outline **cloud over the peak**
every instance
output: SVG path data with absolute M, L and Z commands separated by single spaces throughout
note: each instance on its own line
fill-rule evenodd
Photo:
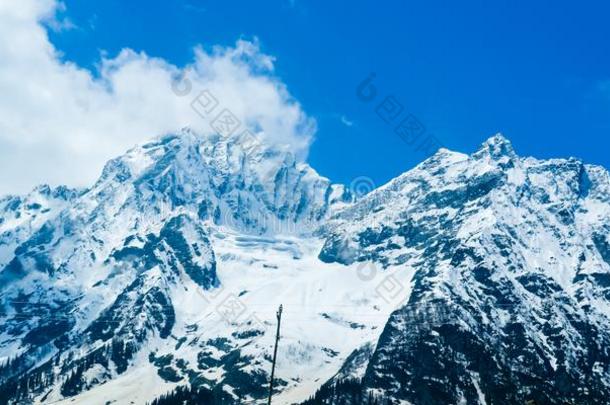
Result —
M 261 134 L 270 142 L 287 145 L 297 154 L 305 156 L 315 129 L 315 122 L 304 113 L 300 105 L 290 95 L 285 86 L 274 74 L 274 58 L 262 53 L 257 41 L 238 40 L 231 48 L 217 46 L 208 51 L 201 47 L 196 47 L 192 64 L 181 69 L 162 59 L 124 48 L 115 58 L 101 58 L 99 71 L 95 74 L 72 63 L 62 61 L 58 52 L 48 38 L 47 29 L 57 24 L 56 13 L 64 6 L 56 0 L 9 0 L 0 2 L 0 175 L 0 194 L 26 191 L 39 183 L 64 184 L 75 186 L 86 186 L 94 181 L 106 161 L 134 145 L 158 135 L 188 126 L 203 134 L 212 132 L 208 121 L 191 109 L 191 101 L 204 89 L 211 90 L 221 106 L 228 109 L 247 127 Z M 188 92 L 175 92 L 177 79 L 183 79 L 178 85 L 188 85 Z

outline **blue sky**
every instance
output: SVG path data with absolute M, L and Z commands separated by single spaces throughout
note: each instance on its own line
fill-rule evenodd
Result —
M 64 15 L 77 27 L 50 33 L 51 42 L 63 53 L 63 58 L 94 70 L 102 51 L 113 57 L 125 47 L 163 58 L 179 66 L 191 61 L 195 45 L 235 44 L 236 39 L 258 37 L 263 52 L 276 57 L 275 72 L 318 125 L 316 139 L 310 150 L 309 163 L 332 181 L 348 183 L 360 175 L 369 176 L 379 185 L 425 159 L 425 153 L 404 143 L 375 112 L 375 105 L 391 94 L 404 107 L 403 114 L 413 114 L 437 140 L 450 149 L 470 152 L 488 137 L 499 131 L 511 139 L 518 153 L 542 158 L 575 156 L 610 168 L 610 44 L 609 3 L 595 2 L 540 1 L 516 6 L 510 1 L 439 2 L 435 1 L 266 1 L 262 2 L 179 0 L 153 2 L 137 0 L 107 0 L 103 2 L 67 0 Z M 378 98 L 367 104 L 356 96 L 356 86 L 373 71 Z

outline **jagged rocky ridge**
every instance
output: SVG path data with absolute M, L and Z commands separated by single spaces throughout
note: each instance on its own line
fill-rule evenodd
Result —
M 422 164 L 355 202 L 342 186 L 334 185 L 284 151 L 268 148 L 249 153 L 233 140 L 200 137 L 187 130 L 135 148 L 107 165 L 97 183 L 87 190 L 41 187 L 28 196 L 0 199 L 0 324 L 0 359 L 0 397 L 4 403 L 67 401 L 87 403 L 121 399 L 143 404 L 182 386 L 176 397 L 198 393 L 221 403 L 265 400 L 272 340 L 275 301 L 285 303 L 288 309 L 278 372 L 278 403 L 298 403 L 325 385 L 309 403 L 477 403 L 523 403 L 531 398 L 539 403 L 604 403 L 610 395 L 610 303 L 610 177 L 606 170 L 571 159 L 542 161 L 517 156 L 509 142 L 501 136 L 492 137 L 472 156 L 442 150 Z M 239 319 L 220 313 L 228 298 L 244 304 Z M 400 283 L 389 293 L 378 280 Z M 372 268 L 376 278 L 362 276 L 364 267 Z
M 477 153 L 468 156 L 443 150 L 411 172 L 406 173 L 339 214 L 337 222 L 320 255 L 322 260 L 346 263 L 362 260 L 371 260 L 383 266 L 411 265 L 417 268 L 413 278 L 413 289 L 406 304 L 392 313 L 358 381 L 363 400 L 372 392 L 394 400 L 405 400 L 411 403 L 525 403 L 528 399 L 540 403 L 606 403 L 610 397 L 610 335 L 608 325 L 609 273 L 608 246 L 610 179 L 606 170 L 573 159 L 544 161 L 518 158 L 507 139 L 497 136 L 485 143 Z M 338 403 L 343 393 L 320 395 L 314 403 Z
M 63 188 L 52 190 L 43 186 L 25 198 L 9 197 L 2 200 L 2 249 L 4 265 L 0 275 L 2 331 L 1 342 L 3 356 L 10 364 L 0 370 L 0 398 L 8 402 L 57 396 L 69 397 L 108 381 L 125 372 L 136 355 L 154 338 L 167 339 L 176 323 L 172 289 L 184 288 L 186 283 L 199 292 L 217 288 L 221 285 L 216 274 L 216 258 L 208 237 L 210 227 L 227 225 L 245 234 L 265 234 L 292 222 L 315 227 L 332 204 L 348 197 L 342 188 L 332 185 L 307 166 L 296 162 L 290 154 L 270 149 L 247 155 L 238 143 L 220 139 L 205 139 L 186 130 L 136 148 L 107 164 L 98 182 L 90 189 L 79 193 Z M 99 364 L 90 357 L 104 359 Z

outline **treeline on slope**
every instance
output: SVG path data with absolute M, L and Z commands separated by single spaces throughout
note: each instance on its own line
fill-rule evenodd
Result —
M 0 386 L 5 381 L 11 377 L 18 374 L 23 370 L 28 367 L 28 357 L 25 353 L 6 360 L 0 364 Z
M 394 404 L 390 400 L 377 398 L 371 393 L 366 394 L 363 390 L 361 381 L 357 379 L 345 379 L 331 384 L 328 383 L 322 386 L 312 397 L 300 405 L 390 405 Z M 223 391 L 219 390 L 212 391 L 205 388 L 194 388 L 183 386 L 177 388 L 169 393 L 163 395 L 147 405 L 214 405 L 243 404 L 239 401 L 236 401 Z
M 27 370 L 31 366 L 25 357 L 18 357 L 8 361 L 0 367 L 0 405 L 16 403 L 28 403 L 34 395 L 40 395 L 47 389 L 54 385 L 57 381 L 61 381 L 61 393 L 65 398 L 77 395 L 87 388 L 84 373 L 97 363 L 106 369 L 110 368 L 109 361 L 114 362 L 116 372 L 120 374 L 127 369 L 128 359 L 132 357 L 134 349 L 129 342 L 113 339 L 110 344 L 105 345 L 78 359 L 61 359 L 61 355 L 56 355 L 45 363 L 33 369 Z M 59 367 L 59 374 L 55 371 Z M 44 402 L 45 396 L 40 400 Z
M 394 403 L 387 399 L 376 398 L 370 391 L 368 395 L 362 387 L 362 381 L 359 379 L 344 379 L 336 382 L 324 384 L 312 397 L 300 405 L 391 405 Z
M 194 388 L 186 386 L 181 386 L 170 392 L 160 396 L 148 405 L 183 405 L 185 404 L 212 405 L 232 404 L 236 402 L 227 394 L 220 390 L 215 390 L 213 391 L 202 387 Z
M 2 375 L 10 375 L 10 377 L 0 380 L 0 405 L 5 405 L 11 403 L 27 403 L 32 393 L 41 391 L 45 388 L 51 386 L 55 381 L 55 376 L 52 371 L 55 364 L 52 359 L 26 374 L 21 374 L 23 363 L 19 361 L 12 361 L 2 367 Z

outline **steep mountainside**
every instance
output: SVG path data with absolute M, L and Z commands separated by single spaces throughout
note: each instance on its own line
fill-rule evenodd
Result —
M 281 302 L 286 307 L 277 370 L 277 403 L 300 403 L 319 391 L 308 403 L 368 403 L 376 398 L 391 403 L 523 403 L 531 398 L 539 403 L 605 403 L 610 393 L 610 176 L 606 170 L 571 159 L 542 161 L 518 157 L 507 140 L 496 135 L 471 156 L 442 150 L 412 170 L 355 202 L 346 188 L 333 184 L 280 148 L 248 148 L 233 139 L 204 138 L 186 130 L 137 147 L 108 163 L 98 182 L 86 191 L 40 187 L 27 196 L 0 199 L 0 403 L 147 403 L 181 386 L 174 398 L 198 397 L 217 403 L 261 403 L 265 398 L 274 339 L 275 310 Z
M 290 154 L 269 149 L 247 153 L 231 139 L 204 139 L 186 130 L 131 150 L 127 154 L 108 163 L 98 183 L 80 195 L 63 188 L 52 191 L 42 187 L 25 198 L 11 197 L 2 200 L 2 233 L 4 265 L 0 274 L 2 299 L 0 351 L 9 363 L 0 372 L 2 398 L 56 398 L 71 396 L 111 380 L 128 370 L 143 348 L 154 348 L 153 339 L 166 340 L 177 327 L 176 300 L 183 299 L 184 292 L 203 296 L 205 291 L 221 288 L 217 273 L 217 259 L 210 241 L 210 232 L 226 226 L 244 235 L 265 235 L 296 228 L 303 230 L 315 229 L 333 204 L 341 204 L 349 196 L 341 187 L 332 185 L 306 165 L 297 163 Z
M 41 225 L 66 207 L 78 196 L 78 192 L 64 187 L 53 189 L 46 185 L 38 187 L 26 196 L 7 196 L 0 199 L 0 268 L 4 267 L 11 260 L 16 247 L 30 237 L 34 230 L 38 229 Z
M 358 381 L 363 399 L 371 392 L 382 393 L 383 397 L 413 403 L 524 403 L 527 399 L 540 403 L 607 403 L 610 393 L 609 267 L 610 177 L 604 169 L 572 160 L 542 161 L 518 158 L 507 140 L 497 135 L 485 143 L 480 150 L 471 156 L 441 151 L 414 170 L 396 179 L 338 215 L 320 256 L 326 262 L 372 261 L 383 266 L 412 266 L 416 268 L 411 295 L 406 304 L 393 312 Z M 318 401 L 329 394 L 320 393 Z

